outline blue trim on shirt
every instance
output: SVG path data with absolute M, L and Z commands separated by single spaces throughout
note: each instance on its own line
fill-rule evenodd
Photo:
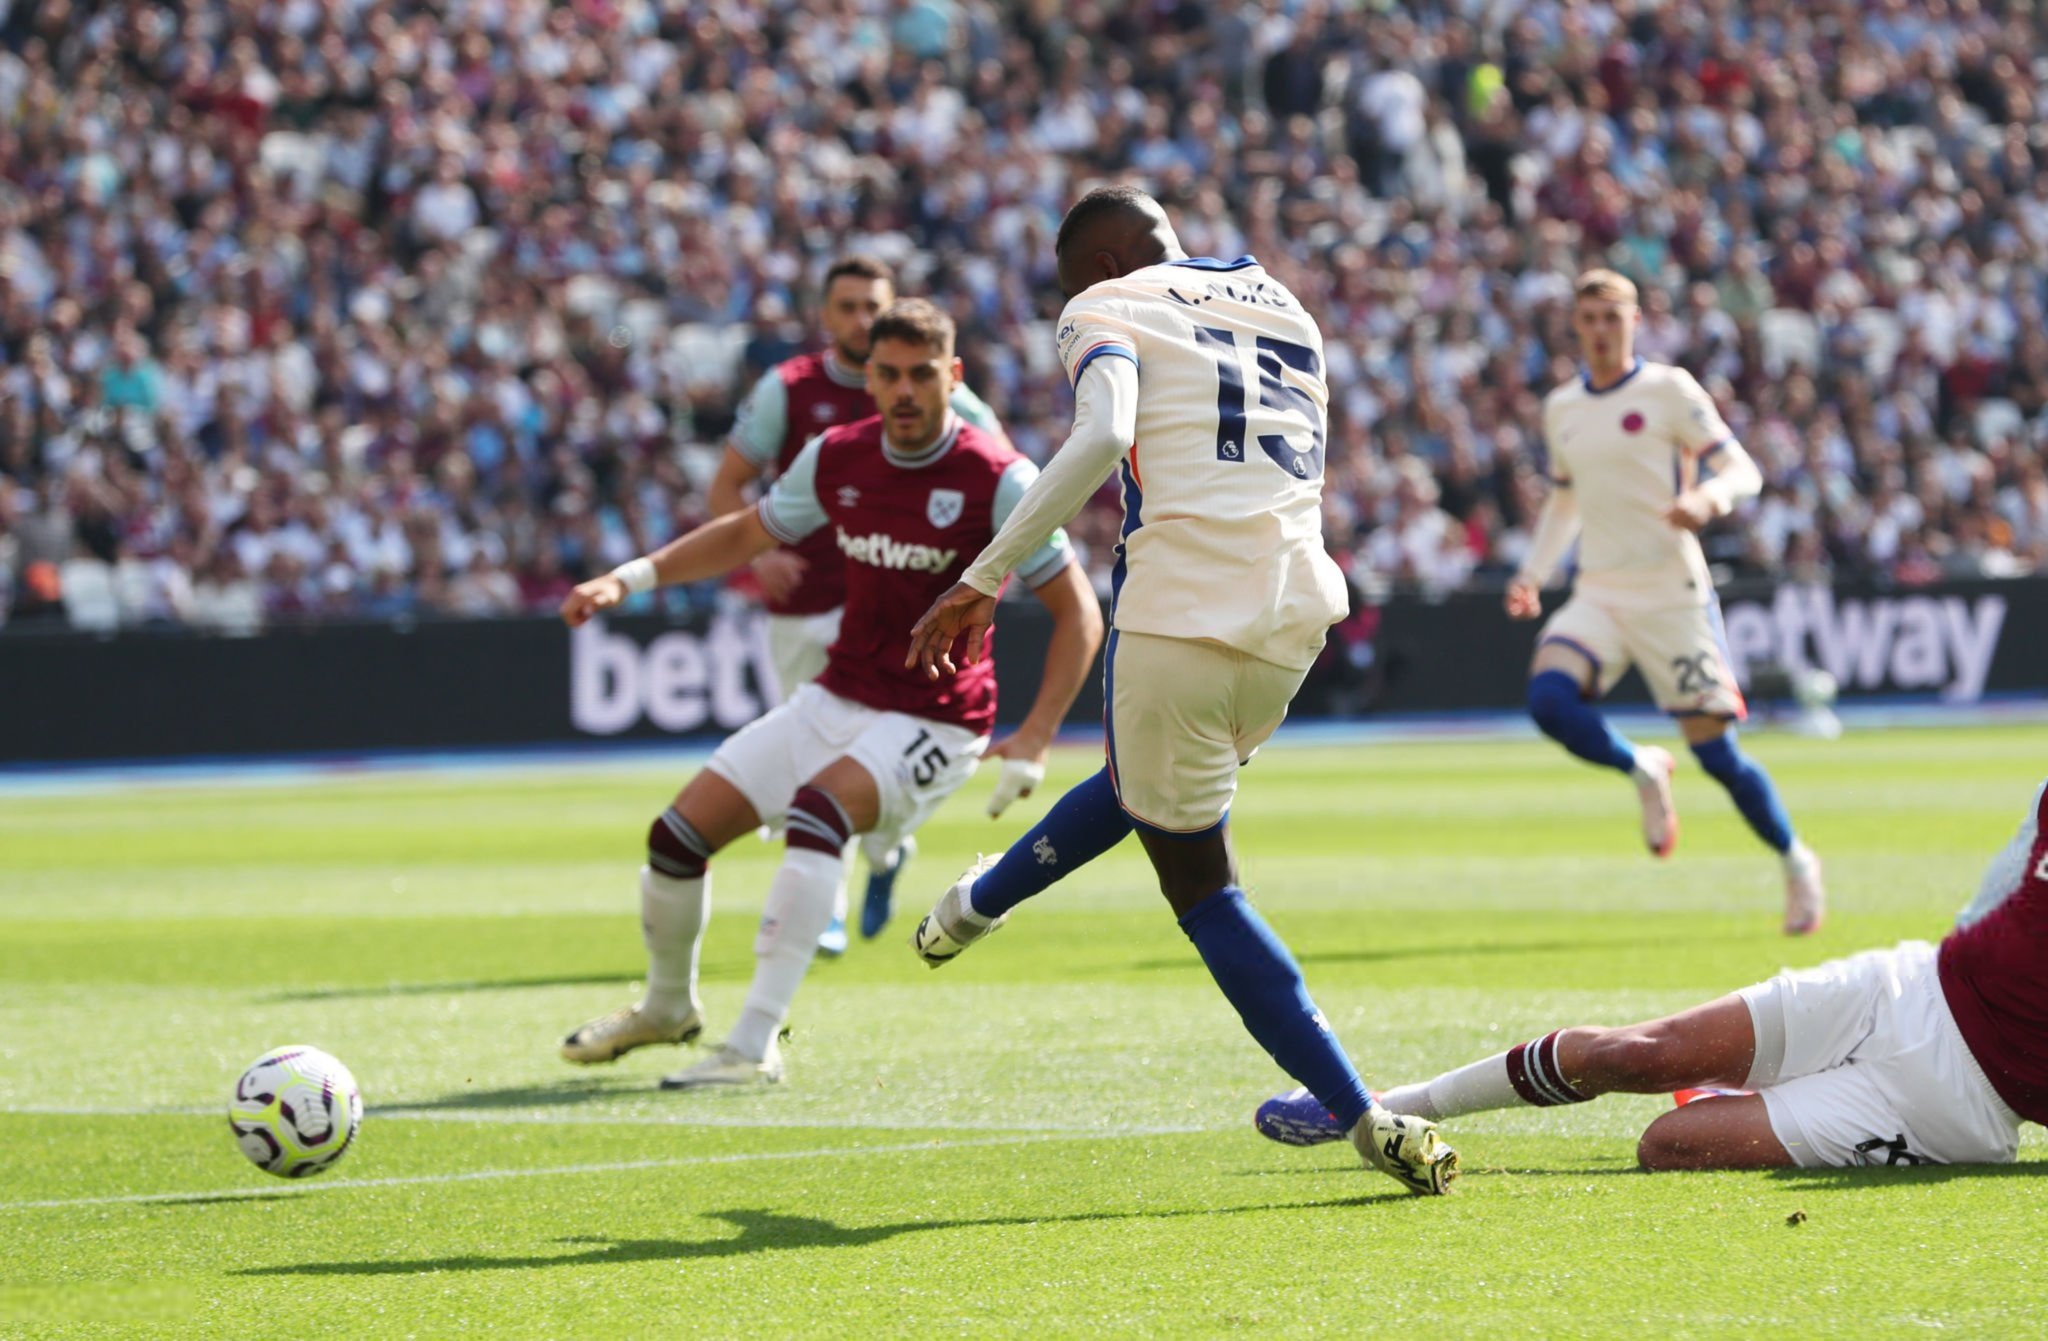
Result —
M 1127 456 L 1120 466 L 1123 502 L 1125 514 L 1115 552 L 1116 556 L 1111 575 L 1112 591 L 1112 618 L 1127 572 L 1127 541 L 1142 525 L 1142 492 Z
M 1587 392 L 1593 395 L 1606 395 L 1625 385 L 1645 367 L 1644 361 L 1639 357 L 1635 361 L 1630 370 L 1614 383 L 1604 388 L 1594 387 L 1589 372 L 1582 371 L 1581 380 Z
M 1113 356 L 1125 358 L 1131 361 L 1136 369 L 1142 366 L 1134 349 L 1127 346 L 1112 344 L 1101 344 L 1092 348 L 1082 357 L 1073 374 L 1073 383 L 1077 386 L 1084 371 L 1096 358 L 1104 356 Z
M 1118 641 L 1118 631 L 1111 627 L 1104 650 L 1103 668 L 1105 756 L 1109 777 L 1120 808 L 1122 804 L 1117 774 L 1114 717 L 1114 667 Z
M 1212 257 L 1199 257 L 1187 258 L 1165 263 L 1174 266 L 1214 272 L 1232 271 L 1255 266 L 1259 264 L 1254 257 L 1247 254 L 1230 261 L 1225 261 Z

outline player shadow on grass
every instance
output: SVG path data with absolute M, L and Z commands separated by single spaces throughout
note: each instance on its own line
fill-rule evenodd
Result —
M 490 1089 L 466 1089 L 431 1098 L 379 1104 L 369 1110 L 371 1115 L 532 1107 L 560 1107 L 611 1099 L 644 1097 L 655 1093 L 644 1079 L 622 1074 L 608 1078 L 580 1077 L 550 1083 Z
M 2031 1178 L 2048 1177 L 2048 1158 L 2022 1159 L 2020 1163 L 2002 1165 L 1878 1164 L 1852 1168 L 1786 1168 L 1770 1170 L 1768 1177 L 1815 1190 L 1863 1188 L 1879 1183 L 1889 1186 L 1904 1184 L 1917 1185 L 1937 1184 L 1960 1178 Z
M 1579 955 L 1589 952 L 1668 949 L 1668 939 L 1648 934 L 1614 939 L 1483 942 L 1460 940 L 1443 943 L 1341 950 L 1297 951 L 1295 957 L 1303 965 L 1386 963 L 1407 960 L 1560 953 Z M 1147 960 L 1121 967 L 1137 970 L 1179 970 L 1201 967 L 1199 958 L 1188 956 L 1169 959 Z M 1749 931 L 1688 936 L 1688 945 L 1712 941 L 1751 941 L 1757 938 Z
M 400 996 L 434 995 L 584 986 L 628 986 L 645 977 L 645 968 L 625 968 L 612 972 L 574 974 L 510 979 L 431 982 L 392 982 L 376 985 L 343 986 L 278 992 L 263 999 L 268 1003 L 312 1002 Z
M 903 1222 L 871 1226 L 841 1226 L 822 1219 L 763 1210 L 704 1212 L 704 1218 L 726 1222 L 740 1229 L 736 1236 L 703 1240 L 651 1239 L 613 1239 L 597 1236 L 569 1236 L 556 1242 L 599 1245 L 585 1252 L 565 1255 L 456 1256 L 432 1259 L 396 1259 L 305 1263 L 296 1265 L 246 1268 L 234 1273 L 243 1276 L 293 1276 L 410 1275 L 446 1271 L 528 1270 L 538 1268 L 624 1265 L 643 1262 L 718 1259 L 774 1251 L 864 1247 L 909 1233 L 939 1230 L 1218 1216 L 1246 1213 L 1315 1210 L 1413 1200 L 1409 1193 L 1390 1189 L 1384 1193 L 1287 1204 L 1229 1207 L 1210 1210 L 1109 1211 L 1057 1216 L 1019 1216 Z

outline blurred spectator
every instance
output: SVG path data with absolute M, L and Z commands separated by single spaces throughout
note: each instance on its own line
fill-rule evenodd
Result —
M 1064 205 L 1097 180 L 1128 175 L 1160 193 L 1193 251 L 1256 254 L 1314 308 L 1327 334 L 1331 402 L 1328 539 L 1362 589 L 1449 590 L 1512 566 L 1540 497 L 1539 397 L 1572 370 L 1567 281 L 1586 264 L 1613 264 L 1644 287 L 1643 353 L 1693 368 L 1767 471 L 1767 493 L 1708 539 L 1716 560 L 1747 572 L 1905 581 L 2034 571 L 2048 562 L 2048 140 L 2041 135 L 2048 6 L 1759 0 L 1739 6 L 1352 6 L 1309 0 L 1063 6 L 1030 0 L 364 1 L 262 5 L 210 0 L 185 6 L 12 6 L 0 20 L 0 615 L 20 624 L 63 616 L 251 631 L 269 619 L 475 617 L 551 609 L 567 586 L 701 517 L 699 490 L 749 380 L 799 346 L 821 272 L 843 250 L 875 251 L 956 313 L 970 378 L 1034 456 L 1058 446 L 1071 402 L 1052 349 L 1052 237 Z M 1100 586 L 1114 548 L 1113 493 L 1072 529 Z M 716 599 L 716 590 L 673 593 L 668 609 Z

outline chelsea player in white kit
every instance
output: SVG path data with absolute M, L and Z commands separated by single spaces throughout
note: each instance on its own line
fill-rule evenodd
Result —
M 1782 857 L 1786 879 L 1785 933 L 1799 935 L 1818 930 L 1825 908 L 1819 860 L 1797 837 L 1769 774 L 1738 750 L 1733 726 L 1747 711 L 1728 658 L 1719 605 L 1695 532 L 1761 489 L 1761 475 L 1696 380 L 1682 368 L 1645 362 L 1633 354 L 1639 312 L 1635 284 L 1614 271 L 1593 269 L 1576 280 L 1573 323 L 1585 362 L 1584 376 L 1551 391 L 1543 403 L 1543 428 L 1553 485 L 1521 569 L 1506 590 L 1506 612 L 1517 620 L 1541 615 L 1540 592 L 1576 539 L 1579 545 L 1578 576 L 1571 596 L 1541 629 L 1528 681 L 1528 708 L 1539 728 L 1581 759 L 1628 774 L 1638 789 L 1646 845 L 1661 859 L 1677 845 L 1678 821 L 1671 795 L 1672 756 L 1662 748 L 1633 746 L 1590 705 L 1634 664 L 1660 708 L 1675 718 L 1697 761 L 1723 786 L 1757 836 Z
M 1137 829 L 1178 921 L 1255 1040 L 1329 1110 L 1367 1162 L 1423 1195 L 1447 1191 L 1458 1160 L 1430 1123 L 1378 1107 L 1309 996 L 1295 960 L 1241 891 L 1226 822 L 1241 763 L 1276 730 L 1331 626 L 1347 613 L 1346 587 L 1323 546 L 1320 509 L 1328 397 L 1320 332 L 1294 296 L 1248 256 L 1231 262 L 1187 258 L 1158 202 L 1129 187 L 1092 191 L 1069 211 L 1056 242 L 1059 279 L 1069 301 L 1058 330 L 1059 353 L 1076 388 L 1074 431 L 977 560 L 914 628 L 908 662 L 949 672 L 964 634 L 964 658 L 978 659 L 1005 574 L 1086 502 L 1113 472 L 1120 475 L 1125 510 L 1104 672 L 1107 769 L 1074 790 L 999 862 L 969 872 L 918 926 L 913 946 L 935 968 L 999 925 L 1012 905 L 1048 881 L 1003 878 L 1006 865 L 1043 864 L 1072 868 Z

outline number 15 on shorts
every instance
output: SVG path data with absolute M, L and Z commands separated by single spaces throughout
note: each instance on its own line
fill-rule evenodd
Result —
M 946 769 L 951 761 L 929 730 L 921 728 L 910 744 L 903 752 L 903 758 L 909 761 L 912 779 L 919 788 L 929 787 Z

